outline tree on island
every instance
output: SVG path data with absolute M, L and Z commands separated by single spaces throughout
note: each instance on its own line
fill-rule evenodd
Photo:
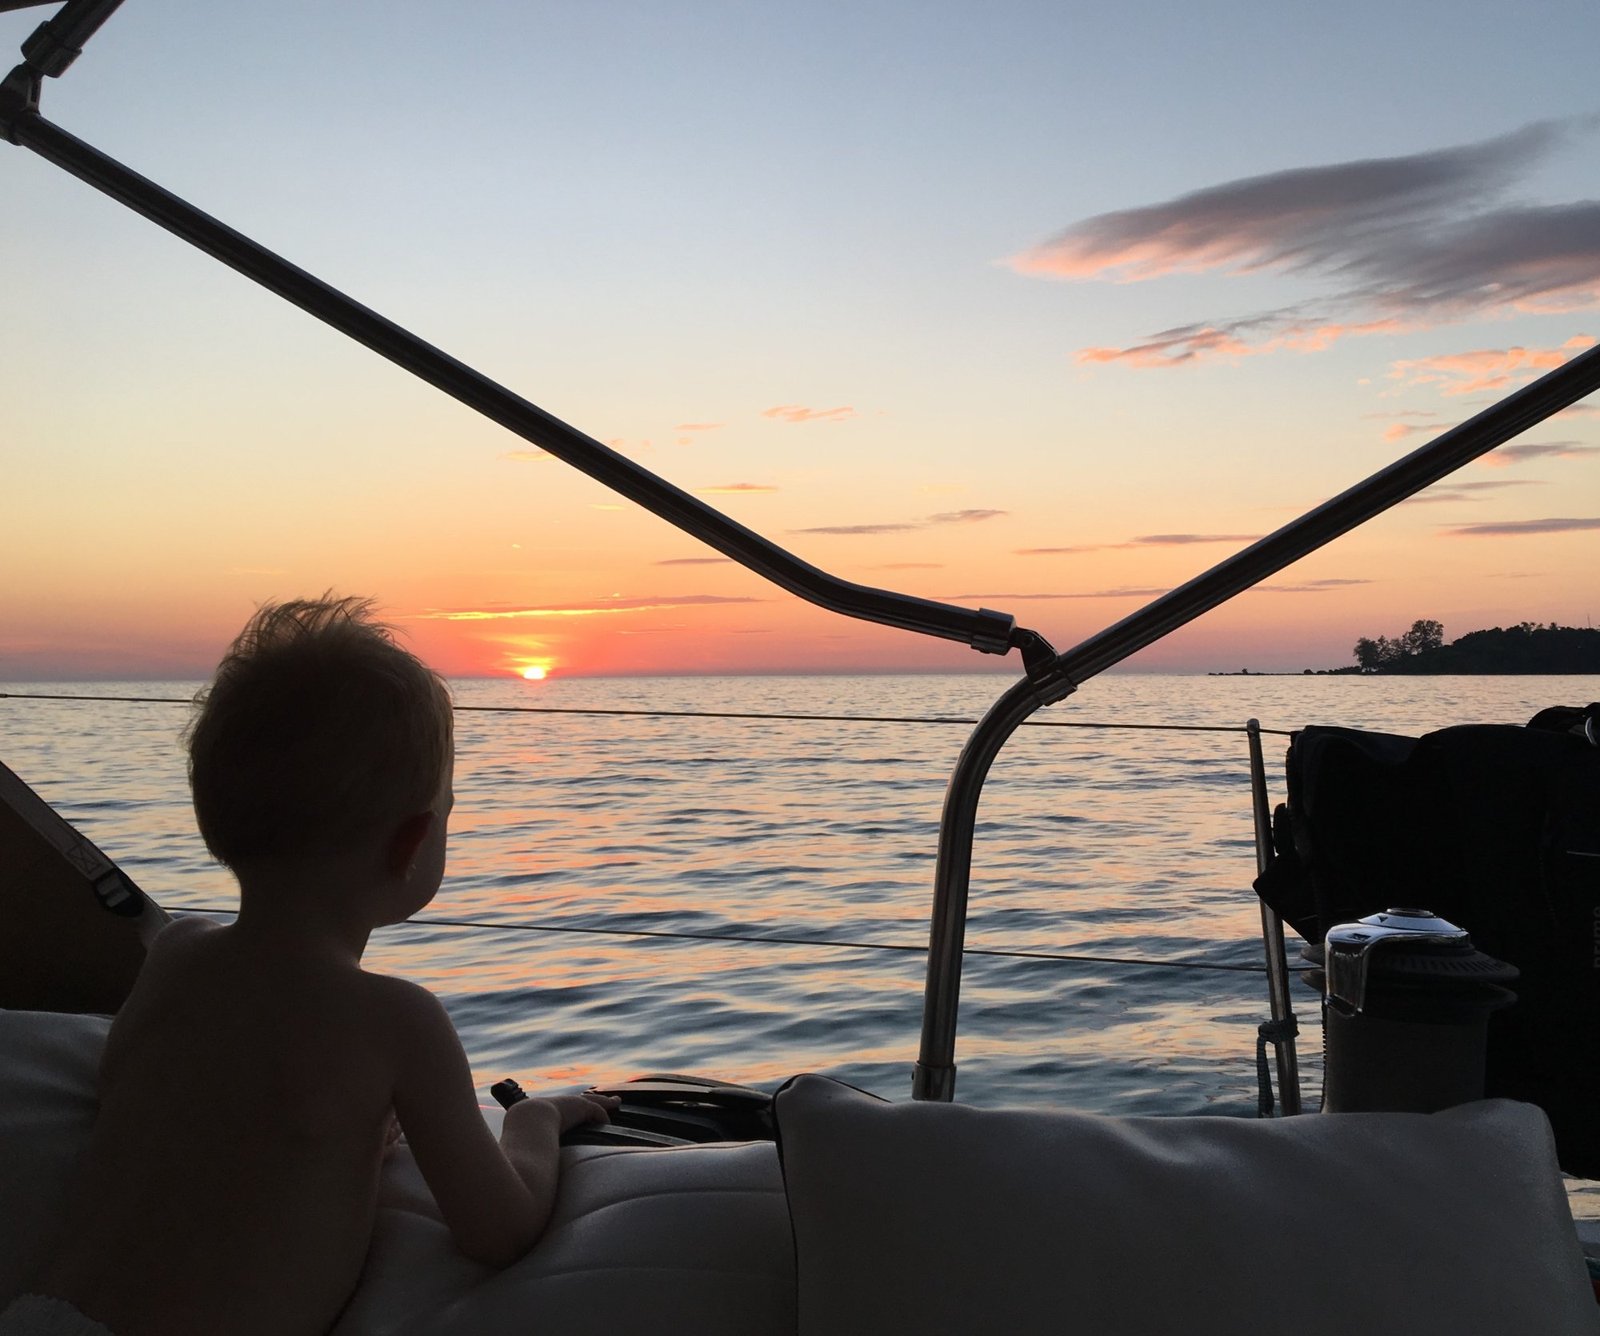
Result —
M 1524 622 L 1510 628 L 1495 628 L 1470 632 L 1446 646 L 1440 622 L 1418 619 L 1409 632 L 1395 638 L 1358 639 L 1353 652 L 1359 668 L 1350 671 L 1403 674 L 1600 674 L 1600 630 Z
M 1373 671 L 1394 665 L 1397 661 L 1441 648 L 1443 644 L 1443 625 L 1436 620 L 1418 619 L 1409 631 L 1392 640 L 1381 636 L 1376 639 L 1360 638 L 1355 644 L 1354 655 L 1361 670 Z

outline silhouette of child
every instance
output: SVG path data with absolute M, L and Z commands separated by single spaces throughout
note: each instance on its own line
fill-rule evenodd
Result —
M 115 1333 L 119 1336 L 310 1336 L 330 1329 L 357 1282 L 371 1234 L 380 1169 L 396 1120 L 462 1253 L 501 1266 L 523 1255 L 541 1235 L 553 1206 L 560 1132 L 585 1121 L 605 1121 L 612 1102 L 580 1095 L 526 1100 L 508 1109 L 498 1146 L 480 1114 L 464 1052 L 443 1006 L 420 985 L 363 971 L 360 960 L 372 929 L 402 921 L 428 904 L 441 886 L 452 797 L 453 733 L 449 696 L 442 681 L 396 643 L 361 600 L 331 598 L 262 607 L 230 648 L 199 704 L 188 738 L 195 815 L 209 850 L 238 877 L 241 907 L 231 926 L 180 917 L 160 934 L 108 1037 L 100 1072 L 100 1104 L 60 1245 L 28 1294 L 0 1314 L 0 1333 Z

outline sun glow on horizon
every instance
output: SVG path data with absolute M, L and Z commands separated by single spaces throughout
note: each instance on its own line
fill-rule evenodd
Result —
M 521 677 L 525 680 L 535 682 L 545 680 L 548 674 L 548 670 L 545 666 L 537 664 L 530 664 L 520 670 Z

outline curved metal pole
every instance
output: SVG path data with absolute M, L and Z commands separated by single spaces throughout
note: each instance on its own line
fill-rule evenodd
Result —
M 830 611 L 906 630 L 963 642 L 983 653 L 1004 654 L 1030 636 L 1007 614 L 985 609 L 973 610 L 843 580 L 815 567 L 541 409 L 40 117 L 37 110 L 38 71 L 24 64 L 0 86 L 0 136 L 29 149 L 439 389 L 790 592 Z
M 1068 695 L 1074 687 L 1064 679 L 1044 689 L 1025 679 L 1011 686 L 983 716 L 963 748 L 948 787 L 941 823 L 919 1058 L 913 1069 L 913 1099 L 947 1101 L 953 1100 L 956 1073 L 954 1051 L 975 818 L 981 788 L 996 754 L 1015 730 L 1032 712 Z

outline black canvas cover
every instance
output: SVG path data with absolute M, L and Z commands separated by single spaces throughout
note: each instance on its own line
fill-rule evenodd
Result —
M 1467 725 L 1446 728 L 1417 738 L 1333 727 L 1307 727 L 1293 736 L 1287 760 L 1288 800 L 1274 815 L 1275 860 L 1256 883 L 1257 892 L 1308 942 L 1319 943 L 1329 927 L 1395 906 L 1430 909 L 1469 931 L 1477 947 L 1518 967 L 1517 1005 L 1491 1019 L 1487 1093 L 1538 1102 L 1551 1118 L 1566 1171 L 1600 1178 L 1600 751 L 1584 733 L 1585 715 L 1600 720 L 1600 706 L 1542 711 L 1531 726 Z

